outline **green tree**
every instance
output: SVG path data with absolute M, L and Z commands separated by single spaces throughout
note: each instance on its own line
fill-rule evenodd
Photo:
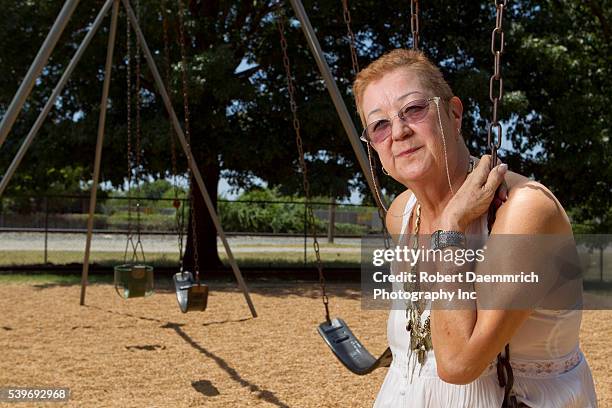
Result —
M 533 173 L 551 188 L 570 212 L 575 223 L 587 223 L 593 226 L 592 232 L 612 232 L 612 147 L 610 143 L 612 112 L 609 107 L 612 93 L 612 0 L 570 1 L 546 1 L 532 19 L 516 25 L 514 31 L 520 40 L 510 55 L 515 61 L 512 80 L 519 88 L 525 103 L 515 113 L 518 119 L 513 134 L 513 147 L 518 151 L 532 150 L 531 156 L 514 159 L 522 162 L 525 170 Z
M 146 182 L 142 184 L 141 191 L 142 195 L 148 198 L 155 199 L 159 199 L 164 198 L 167 192 L 173 190 L 173 185 L 168 181 L 164 179 L 160 179 L 150 182 Z
M 289 17 L 286 29 L 305 150 L 314 195 L 346 198 L 354 186 L 371 202 L 362 175 L 289 3 L 257 0 L 189 0 L 187 6 L 188 67 L 193 150 L 211 196 L 216 200 L 219 176 L 223 173 L 235 187 L 250 187 L 258 177 L 284 194 L 300 193 L 301 185 L 276 18 L 278 11 Z M 611 200 L 610 101 L 612 74 L 610 60 L 610 0 L 552 0 L 542 1 L 522 0 L 510 2 L 504 21 L 506 44 L 502 70 L 505 92 L 501 115 L 510 128 L 502 157 L 514 169 L 541 180 L 557 194 L 577 222 L 591 222 L 609 229 Z M 434 1 L 421 3 L 421 47 L 439 65 L 466 107 L 463 132 L 473 153 L 485 152 L 487 118 L 491 115 L 488 88 L 493 58 L 490 51 L 491 32 L 494 25 L 494 9 L 491 1 Z M 97 35 L 10 186 L 14 188 L 29 183 L 36 192 L 45 192 L 49 176 L 39 169 L 83 166 L 82 181 L 88 180 L 91 174 L 108 27 Z M 4 11 L 0 28 L 0 113 L 5 109 L 61 6 L 55 1 L 0 1 Z M 391 48 L 410 46 L 410 9 L 405 1 L 386 2 L 359 0 L 349 2 L 362 67 Z M 67 63 L 102 2 L 98 0 L 80 5 L 11 135 L 0 152 L 1 172 L 5 168 Z M 125 19 L 122 15 L 118 37 L 102 169 L 102 179 L 122 187 L 127 174 L 126 151 Z M 349 86 L 354 77 L 340 1 L 303 0 L 349 110 L 355 110 Z M 147 67 L 143 67 L 142 145 L 145 174 L 159 179 L 172 173 L 167 117 Z M 163 72 L 163 40 L 161 0 L 141 1 L 142 28 Z M 165 0 L 171 48 L 171 89 L 175 110 L 182 117 L 182 107 L 176 1 Z M 204 267 L 218 265 L 214 228 L 196 190 L 194 206 L 197 216 L 199 251 Z M 384 176 L 381 181 L 390 196 L 403 188 Z M 179 153 L 178 172 L 183 174 L 187 165 Z

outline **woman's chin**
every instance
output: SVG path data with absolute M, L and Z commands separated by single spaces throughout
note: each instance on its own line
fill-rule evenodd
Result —
M 427 170 L 421 163 L 415 164 L 411 163 L 411 164 L 406 163 L 406 165 L 401 165 L 396 168 L 396 173 L 399 180 L 404 184 L 411 182 L 417 182 L 422 180 L 426 178 L 429 172 Z
M 418 176 L 410 174 L 403 174 L 395 180 L 399 182 L 403 185 L 410 188 L 410 187 L 416 185 L 414 184 L 419 183 L 425 181 L 425 177 L 423 176 Z

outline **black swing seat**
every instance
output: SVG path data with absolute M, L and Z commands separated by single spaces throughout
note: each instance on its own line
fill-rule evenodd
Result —
M 175 274 L 173 278 L 177 299 L 181 312 L 186 313 L 189 311 L 203 311 L 207 308 L 208 290 L 208 286 L 204 284 L 200 284 L 195 281 L 191 272 L 186 271 Z
M 331 320 L 331 325 L 327 322 L 321 323 L 318 328 L 318 331 L 338 359 L 352 372 L 358 375 L 365 375 L 380 367 L 389 367 L 392 360 L 392 354 L 390 348 L 386 349 L 381 356 L 377 359 L 368 351 L 354 335 L 347 325 L 342 319 L 336 318 Z

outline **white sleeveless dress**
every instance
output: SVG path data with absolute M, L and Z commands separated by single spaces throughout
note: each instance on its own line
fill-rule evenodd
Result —
M 549 310 L 535 310 L 510 340 L 510 359 L 514 376 L 513 394 L 521 402 L 532 408 L 574 408 L 597 407 L 597 401 L 591 372 L 586 360 L 579 348 L 579 334 L 582 310 L 559 311 Z M 407 321 L 403 301 L 394 304 L 389 316 L 387 332 L 389 345 L 393 354 L 393 360 L 374 404 L 374 408 L 500 408 L 503 400 L 503 390 L 499 385 L 494 361 L 474 382 L 464 385 L 456 385 L 444 382 L 437 374 L 434 351 L 429 351 L 424 366 L 420 366 L 415 355 L 409 356 L 409 334 L 406 330 Z M 469 226 L 467 234 L 487 234 L 486 214 Z M 417 199 L 412 195 L 407 202 L 400 236 L 403 235 Z M 429 314 L 427 309 L 423 314 L 423 323 Z M 402 289 L 398 285 L 394 290 Z

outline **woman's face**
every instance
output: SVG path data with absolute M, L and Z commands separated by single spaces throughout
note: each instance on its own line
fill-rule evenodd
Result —
M 413 101 L 438 96 L 423 87 L 415 74 L 406 69 L 398 69 L 388 73 L 379 80 L 371 83 L 366 88 L 363 95 L 362 111 L 367 125 L 380 120 L 391 119 L 391 134 L 383 142 L 371 144 L 378 154 L 383 166 L 393 178 L 405 185 L 412 181 L 421 181 L 438 174 L 445 174 L 445 166 L 443 144 L 435 101 L 429 102 L 427 113 L 425 117 L 417 123 L 405 123 L 397 117 L 398 112 L 407 104 Z M 440 100 L 440 115 L 446 136 L 447 154 L 452 147 L 450 140 L 455 141 L 457 132 L 455 128 L 460 127 L 460 113 L 458 125 L 452 123 L 446 109 Z

